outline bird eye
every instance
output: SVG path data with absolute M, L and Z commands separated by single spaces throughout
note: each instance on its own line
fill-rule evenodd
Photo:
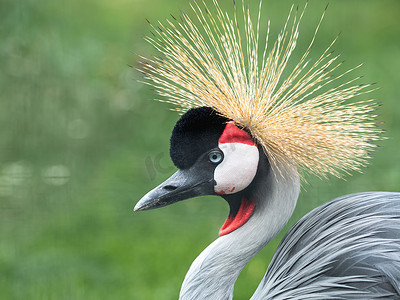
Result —
M 209 153 L 208 158 L 211 163 L 215 164 L 220 163 L 223 159 L 223 154 L 219 151 L 213 151 Z

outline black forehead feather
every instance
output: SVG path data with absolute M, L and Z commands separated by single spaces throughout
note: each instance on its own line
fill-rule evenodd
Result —
M 199 156 L 209 150 L 218 146 L 218 140 L 222 133 L 226 125 L 229 120 L 217 114 L 217 112 L 211 108 L 207 107 L 189 109 L 178 121 L 174 127 L 170 141 L 170 155 L 173 162 L 179 169 L 186 169 L 193 165 Z

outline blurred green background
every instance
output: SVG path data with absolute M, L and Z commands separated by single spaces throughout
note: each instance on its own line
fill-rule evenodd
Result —
M 206 197 L 184 202 L 155 211 L 132 213 L 133 206 L 145 193 L 175 171 L 167 155 L 170 132 L 178 117 L 168 105 L 152 101 L 156 96 L 152 89 L 138 82 L 142 76 L 135 70 L 139 54 L 149 56 L 154 50 L 142 39 L 150 30 L 145 18 L 155 22 L 189 9 L 188 1 L 134 0 L 77 0 L 61 1 L 39 0 L 0 0 L 0 299 L 176 299 L 184 276 L 194 258 L 215 238 L 228 213 L 227 204 L 215 197 Z M 329 182 L 310 178 L 303 191 L 289 226 L 314 207 L 334 197 L 348 193 L 376 190 L 399 191 L 400 175 L 400 28 L 399 24 L 400 4 L 399 0 L 333 0 L 330 5 L 311 58 L 315 59 L 326 45 L 341 31 L 341 36 L 335 48 L 339 52 L 344 51 L 345 69 L 366 62 L 356 75 L 365 75 L 363 82 L 376 82 L 382 88 L 372 93 L 383 105 L 379 112 L 388 139 L 380 143 L 381 147 L 363 174 L 354 174 L 345 181 L 332 178 Z M 273 252 L 287 228 L 249 264 L 240 275 L 235 290 L 235 299 L 248 299 L 263 276 Z M 311 0 L 302 24 L 299 49 L 307 44 L 327 1 Z M 272 19 L 272 39 L 285 20 L 292 1 L 265 1 L 262 14 Z M 255 10 L 259 1 L 247 1 Z M 231 7 L 231 1 L 223 1 L 225 7 Z M 300 56 L 302 52 L 295 52 L 293 60 Z M 304 0 L 293 3 L 304 6 Z

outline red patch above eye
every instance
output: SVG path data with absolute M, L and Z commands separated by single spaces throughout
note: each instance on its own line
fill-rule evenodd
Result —
M 223 132 L 218 141 L 220 143 L 240 143 L 250 145 L 255 145 L 254 141 L 253 140 L 249 134 L 245 131 L 237 127 L 234 123 L 234 122 L 231 121 L 227 123 L 225 128 Z

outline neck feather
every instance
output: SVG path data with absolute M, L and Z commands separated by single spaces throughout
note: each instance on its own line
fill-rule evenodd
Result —
M 252 216 L 243 226 L 232 232 L 217 239 L 200 254 L 192 264 L 182 285 L 179 300 L 206 299 L 232 299 L 234 284 L 239 274 L 246 264 L 280 231 L 290 218 L 295 207 L 299 193 L 300 187 L 298 175 L 289 174 L 288 179 L 276 178 L 272 172 L 262 171 L 257 176 L 257 181 L 251 197 L 257 204 Z

